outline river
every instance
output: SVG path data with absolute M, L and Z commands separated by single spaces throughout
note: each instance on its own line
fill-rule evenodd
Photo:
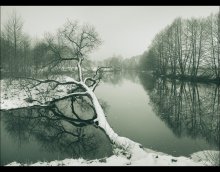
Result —
M 127 137 L 143 145 L 144 147 L 176 156 L 188 156 L 195 152 L 203 150 L 219 150 L 220 141 L 219 137 L 220 129 L 219 98 L 220 90 L 219 86 L 212 84 L 203 84 L 183 82 L 159 78 L 154 78 L 148 74 L 144 73 L 128 72 L 108 73 L 97 88 L 95 92 L 103 107 L 108 121 L 112 127 L 119 135 Z M 90 107 L 90 103 L 85 99 L 75 98 L 71 110 L 71 99 L 65 100 L 57 104 L 56 107 L 31 109 L 27 108 L 16 110 L 1 112 L 1 165 L 15 161 L 23 163 L 41 161 L 48 161 L 69 158 L 83 158 L 87 159 L 102 158 L 112 155 L 113 147 L 105 133 L 90 122 L 93 116 L 93 112 Z M 73 108 L 75 117 L 73 119 L 73 112 Z

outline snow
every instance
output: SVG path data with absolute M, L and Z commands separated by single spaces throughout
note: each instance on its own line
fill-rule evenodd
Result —
M 196 152 L 191 155 L 191 158 L 195 161 L 199 162 L 203 161 L 205 165 L 213 165 L 217 166 L 218 165 L 219 167 L 220 163 L 220 151 L 209 150 L 206 150 L 202 151 Z
M 48 90 L 49 86 L 50 85 L 45 83 L 40 85 L 35 88 L 30 90 L 30 94 L 28 90 L 23 88 L 20 84 L 20 83 L 26 81 L 24 80 L 13 80 L 11 84 L 9 84 L 9 80 L 5 79 L 6 80 L 1 80 L 1 92 L 0 97 L 1 95 L 0 104 L 0 109 L 3 110 L 13 109 L 20 108 L 37 105 L 42 105 L 38 102 L 44 103 L 52 100 L 52 99 L 61 97 L 66 95 L 68 90 L 68 86 L 60 85 L 55 89 L 50 91 L 51 92 L 47 93 L 47 88 Z M 66 78 L 60 78 L 59 82 L 65 82 L 65 81 L 69 82 L 73 81 L 73 79 L 69 77 L 64 77 Z M 30 102 L 32 103 L 26 101 L 29 97 L 34 100 L 38 100 L 37 101 Z M 30 95 L 31 92 L 31 97 Z
M 152 153 L 146 152 L 146 154 L 144 157 L 136 159 L 129 159 L 124 156 L 120 155 L 113 155 L 107 158 L 98 159 L 92 160 L 77 159 L 65 159 L 60 161 L 54 160 L 56 161 L 46 162 L 38 162 L 30 164 L 23 164 L 15 162 L 13 162 L 7 165 L 8 166 L 198 166 L 211 165 L 211 164 L 204 161 L 197 162 L 191 161 L 193 160 L 185 157 L 173 157 L 169 155 L 159 155 L 156 153 Z
M 62 165 L 63 166 L 121 166 L 122 164 L 126 165 L 124 164 L 129 163 L 127 162 L 129 161 L 122 157 L 118 157 L 114 155 L 110 157 L 105 159 L 98 159 L 87 161 L 83 159 L 65 159 L 61 161 L 57 161 L 57 160 L 49 162 L 39 162 L 31 164 L 22 164 L 15 162 L 13 162 L 7 165 L 8 166 L 22 166 L 20 165 L 27 166 L 58 166 Z
M 190 157 L 173 157 L 173 156 L 158 152 L 145 148 L 140 144 L 133 141 L 128 138 L 119 136 L 114 131 L 110 126 L 107 121 L 104 113 L 94 93 L 89 87 L 87 91 L 90 95 L 92 97 L 93 103 L 97 113 L 97 121 L 99 122 L 99 126 L 104 129 L 106 133 L 109 137 L 116 147 L 114 150 L 114 155 L 107 157 L 103 159 L 88 160 L 80 159 L 66 159 L 59 161 L 55 160 L 50 162 L 39 162 L 28 164 L 21 164 L 17 162 L 12 162 L 7 166 L 18 166 L 22 165 L 27 166 L 60 166 L 58 165 L 67 166 L 121 166 L 125 165 L 136 166 L 195 166 L 212 165 L 212 163 L 206 156 L 202 156 L 204 152 L 195 153 Z M 29 93 L 23 89 L 20 89 L 18 80 L 13 81 L 11 85 L 8 85 L 8 80 L 1 80 L 1 109 L 4 110 L 37 105 L 41 105 L 36 101 L 32 102 L 31 104 L 24 100 L 27 99 Z M 59 97 L 66 95 L 69 87 L 62 86 L 58 86 L 54 91 L 53 89 L 50 93 L 43 96 L 39 96 L 39 90 L 46 91 L 48 84 L 42 84 L 37 87 L 37 89 L 31 90 L 32 99 L 34 99 L 44 103 L 53 99 Z M 72 78 L 66 77 L 59 81 L 72 81 Z

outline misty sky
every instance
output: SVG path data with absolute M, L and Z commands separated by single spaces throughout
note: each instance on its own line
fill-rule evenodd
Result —
M 15 9 L 18 14 L 24 19 L 24 31 L 30 35 L 32 39 L 39 38 L 43 38 L 45 32 L 50 32 L 54 33 L 57 29 L 63 25 L 67 19 L 73 20 L 77 20 L 81 23 L 87 23 L 92 24 L 100 35 L 104 43 L 95 52 L 91 54 L 91 58 L 101 59 L 99 60 L 116 55 L 120 55 L 126 58 L 133 56 L 142 54 L 147 48 L 156 34 L 166 26 L 172 22 L 177 17 L 181 17 L 186 18 L 207 16 L 213 13 L 217 13 L 219 8 L 218 6 L 165 6 L 99 6 L 36 6 L 35 7 L 29 6 L 26 7 L 22 6 L 15 6 L 17 7 L 9 6 L 1 6 L 1 24 L 4 24 L 8 17 L 12 12 Z

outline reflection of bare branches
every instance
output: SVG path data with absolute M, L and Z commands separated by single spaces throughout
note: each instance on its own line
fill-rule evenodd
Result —
M 49 51 L 48 52 L 49 56 L 54 57 L 54 61 L 56 66 L 56 61 L 60 63 L 66 61 L 70 63 L 76 62 L 72 68 L 77 71 L 78 77 L 72 78 L 64 77 L 64 82 L 53 80 L 48 78 L 43 80 L 38 78 L 25 78 L 34 82 L 32 89 L 38 86 L 44 89 L 44 84 L 47 84 L 48 88 L 45 92 L 46 98 L 43 103 L 45 106 L 49 104 L 50 105 L 73 96 L 87 96 L 92 104 L 94 110 L 97 117 L 94 121 L 98 126 L 104 130 L 109 137 L 112 142 L 120 145 L 124 145 L 124 138 L 122 142 L 122 140 L 118 139 L 118 134 L 114 132 L 108 123 L 105 117 L 105 114 L 94 92 L 100 81 L 105 68 L 109 67 L 98 67 L 95 73 L 91 71 L 90 77 L 85 78 L 83 67 L 84 60 L 91 51 L 97 47 L 98 47 L 101 42 L 98 34 L 92 26 L 87 25 L 79 26 L 77 22 L 73 22 L 67 21 L 67 23 L 60 29 L 56 35 L 48 35 L 46 39 Z M 69 92 L 64 88 L 65 92 L 64 94 L 59 94 L 57 87 L 60 86 L 72 86 L 72 91 L 77 87 L 83 91 Z M 54 91 L 52 95 L 46 93 L 51 93 L 49 92 Z M 55 109 L 55 113 L 60 114 Z M 88 84 L 87 80 L 91 81 Z M 71 79 L 71 81 L 67 80 Z
M 220 97 L 220 92 L 215 90 L 219 90 L 219 85 L 204 85 L 193 83 L 187 83 L 179 81 L 173 80 L 159 79 L 154 82 L 154 87 L 152 90 L 148 90 L 152 105 L 156 113 L 172 130 L 176 135 L 180 137 L 184 135 L 190 136 L 193 138 L 201 137 L 206 139 L 210 144 L 212 144 L 219 149 L 219 142 L 220 144 L 219 136 L 219 132 L 220 124 L 219 120 L 220 116 L 218 112 L 220 105 L 216 97 Z M 139 78 L 143 80 L 145 78 Z M 145 84 L 145 81 L 141 82 Z
M 74 107 L 77 102 L 74 101 L 74 98 L 71 98 L 71 102 L 69 102 L 69 106 L 74 117 L 65 116 L 65 112 L 62 112 L 60 107 L 55 103 L 51 104 L 44 108 L 36 106 L 24 109 L 20 109 L 4 112 L 9 114 L 4 114 L 4 120 L 7 127 L 7 131 L 15 136 L 21 136 L 20 140 L 23 141 L 28 140 L 29 137 L 34 137 L 49 151 L 58 151 L 65 152 L 73 156 L 78 157 L 84 156 L 85 157 L 90 156 L 94 157 L 97 153 L 101 153 L 96 149 L 100 149 L 100 143 L 98 143 L 104 141 L 104 142 L 108 141 L 107 147 L 110 146 L 110 143 L 104 132 L 100 139 L 98 133 L 100 134 L 101 130 L 97 133 L 98 128 L 93 127 L 94 119 L 96 116 L 95 114 L 87 119 L 82 119 L 80 114 L 75 111 Z M 91 104 L 86 104 L 86 100 L 83 98 L 84 103 L 79 106 L 86 106 L 85 109 L 91 108 Z M 79 97 L 75 97 L 79 102 Z M 108 153 L 111 149 L 107 148 Z

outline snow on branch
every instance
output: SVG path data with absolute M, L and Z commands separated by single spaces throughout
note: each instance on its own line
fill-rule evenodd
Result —
M 71 93 L 62 97 L 52 100 L 51 103 L 52 103 L 62 100 L 75 96 L 83 96 L 88 95 L 88 92 L 86 91 L 84 92 L 77 92 Z
M 76 81 L 77 80 L 72 79 L 72 81 L 66 82 L 58 82 L 60 81 L 50 79 L 42 80 L 37 79 L 29 77 L 19 77 L 19 79 L 25 78 L 24 79 L 35 81 L 39 83 L 35 84 L 32 84 L 34 85 L 30 88 L 33 88 L 39 86 L 40 84 L 47 83 L 55 83 L 55 87 L 57 87 L 59 85 L 69 85 L 71 84 L 80 85 L 80 82 Z

